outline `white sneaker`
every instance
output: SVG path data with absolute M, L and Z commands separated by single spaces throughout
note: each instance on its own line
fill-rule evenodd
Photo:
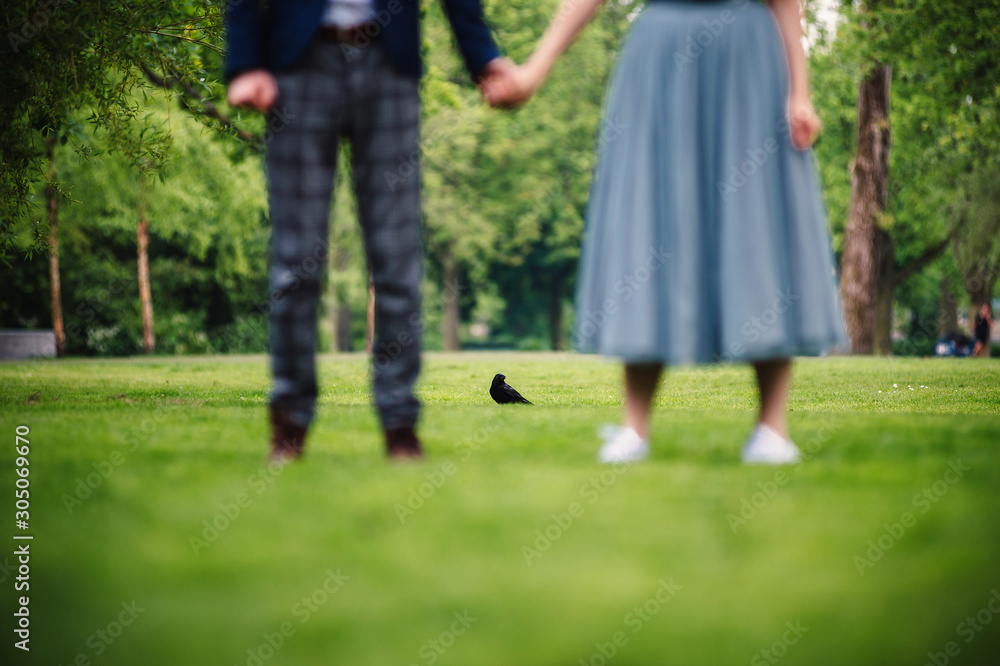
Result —
M 801 456 L 799 450 L 792 441 L 783 437 L 772 428 L 761 423 L 756 428 L 742 449 L 742 461 L 747 464 L 762 464 L 777 465 L 797 463 L 801 461 Z
M 641 438 L 634 429 L 609 424 L 605 424 L 599 430 L 599 435 L 605 442 L 598 453 L 598 459 L 600 463 L 634 462 L 644 460 L 649 457 L 649 443 Z

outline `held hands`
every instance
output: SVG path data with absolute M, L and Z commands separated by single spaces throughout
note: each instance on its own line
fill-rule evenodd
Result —
M 805 150 L 812 146 L 821 129 L 821 122 L 808 97 L 791 97 L 788 102 L 788 108 L 787 112 L 791 139 L 794 147 L 800 150 Z
M 258 69 L 244 72 L 232 80 L 228 87 L 227 100 L 231 106 L 247 106 L 262 112 L 268 111 L 273 105 L 277 97 L 277 84 L 273 75 L 268 70 Z
M 498 108 L 513 109 L 525 103 L 539 87 L 544 77 L 538 75 L 527 64 L 519 66 L 506 58 L 496 58 L 485 66 L 479 80 L 479 88 L 484 99 L 491 107 Z
M 487 63 L 480 75 L 479 86 L 483 98 L 493 107 L 512 109 L 524 104 L 540 86 L 544 77 L 530 62 L 520 66 L 505 58 L 497 58 Z M 263 112 L 268 111 L 276 100 L 278 91 L 274 76 L 265 69 L 246 71 L 233 79 L 229 86 L 227 97 L 229 103 L 234 106 L 248 106 Z M 795 96 L 789 99 L 787 112 L 792 143 L 797 149 L 804 150 L 812 145 L 821 129 L 821 122 L 808 97 Z
M 506 58 L 496 58 L 488 63 L 481 71 L 478 84 L 483 97 L 492 107 L 512 109 L 526 102 L 540 85 L 543 77 L 533 73 L 527 66 L 518 66 Z M 278 92 L 274 76 L 268 70 L 258 69 L 242 73 L 231 81 L 228 88 L 227 99 L 231 106 L 247 106 L 262 112 L 268 111 L 275 102 Z

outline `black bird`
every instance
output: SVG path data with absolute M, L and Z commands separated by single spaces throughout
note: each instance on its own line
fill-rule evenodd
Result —
M 515 389 L 505 383 L 505 375 L 497 373 L 493 379 L 489 392 L 491 397 L 499 404 L 532 404 L 518 393 Z

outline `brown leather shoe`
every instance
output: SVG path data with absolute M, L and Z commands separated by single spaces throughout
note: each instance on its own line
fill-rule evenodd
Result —
M 409 460 L 423 458 L 423 452 L 419 441 L 412 426 L 389 429 L 385 432 L 386 438 L 386 447 L 388 458 L 396 460 Z
M 304 448 L 304 442 L 307 430 L 293 422 L 287 412 L 282 408 L 271 406 L 272 440 L 270 459 L 272 463 L 286 464 L 302 456 Z

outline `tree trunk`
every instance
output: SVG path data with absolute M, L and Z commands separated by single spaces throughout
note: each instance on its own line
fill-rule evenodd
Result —
M 550 291 L 549 315 L 550 327 L 550 337 L 553 350 L 560 351 L 564 349 L 563 342 L 563 326 L 562 281 L 560 277 L 555 276 Z
M 446 250 L 444 265 L 443 304 L 442 335 L 444 351 L 457 351 L 461 349 L 458 332 L 460 315 L 459 291 L 456 287 L 458 283 L 458 266 L 450 247 Z
M 154 326 L 148 258 L 148 221 L 146 217 L 146 193 L 147 187 L 145 175 L 140 175 L 140 187 L 138 211 L 139 217 L 137 230 L 138 279 L 143 331 L 142 345 L 147 353 L 155 351 L 155 341 Z
M 369 270 L 369 282 L 367 312 L 366 337 L 365 338 L 366 352 L 370 354 L 373 350 L 374 342 L 375 316 L 375 299 L 376 297 L 373 276 Z
M 331 279 L 329 280 L 332 299 L 331 307 L 332 315 L 332 334 L 331 351 L 340 352 L 352 352 L 351 337 L 351 311 L 344 292 L 346 291 L 340 283 L 339 277 L 345 270 L 349 264 L 349 252 L 342 246 L 338 245 L 335 251 L 330 253 L 331 258 L 330 273 Z
M 860 85 L 857 109 L 856 153 L 851 170 L 851 193 L 847 224 L 845 228 L 841 272 L 841 288 L 847 328 L 854 354 L 869 354 L 876 350 L 877 315 L 880 254 L 877 231 L 880 218 L 885 213 L 888 179 L 888 167 L 891 133 L 889 121 L 889 95 L 891 76 L 891 65 L 877 64 Z
M 939 338 L 948 333 L 959 330 L 957 303 L 951 293 L 948 278 L 944 276 L 940 283 L 940 292 L 938 322 L 939 323 L 938 334 Z
M 874 353 L 880 355 L 892 355 L 893 309 L 895 286 L 895 259 L 894 244 L 890 234 L 883 229 L 875 227 L 877 266 Z
M 339 302 L 335 307 L 334 322 L 334 350 L 340 352 L 348 352 L 352 351 L 351 336 L 351 311 L 349 305 L 343 302 Z
M 56 137 L 51 137 L 46 140 L 47 155 L 49 162 L 49 182 L 46 190 L 49 225 L 50 229 L 49 250 L 49 261 L 52 321 L 56 344 L 56 357 L 64 357 L 66 342 L 61 302 L 61 289 L 58 248 L 58 201 L 55 180 L 57 175 L 55 163 L 55 153 Z

